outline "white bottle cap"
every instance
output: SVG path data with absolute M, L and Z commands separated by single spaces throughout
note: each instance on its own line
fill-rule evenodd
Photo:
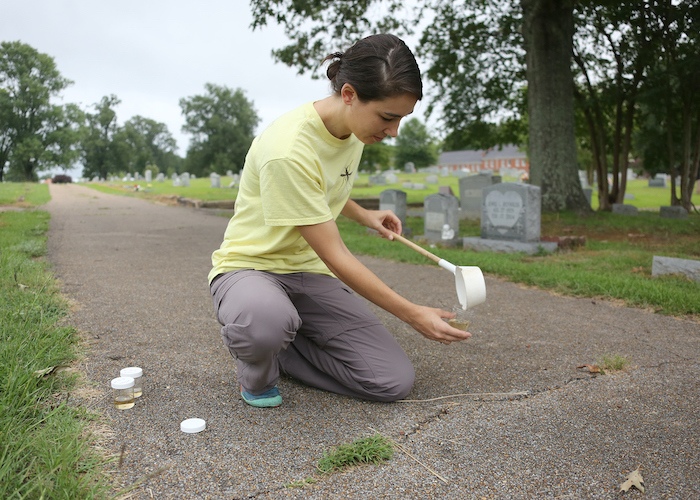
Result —
M 193 418 L 182 421 L 180 425 L 182 432 L 189 433 L 197 433 L 202 431 L 206 428 L 206 424 L 205 420 L 197 418 Z
M 111 384 L 112 389 L 127 389 L 133 387 L 135 382 L 133 377 L 120 377 L 118 378 L 112 379 Z
M 143 374 L 143 370 L 139 367 L 126 367 L 128 368 L 123 368 L 120 372 L 120 376 L 123 377 L 128 377 L 137 378 L 142 376 Z

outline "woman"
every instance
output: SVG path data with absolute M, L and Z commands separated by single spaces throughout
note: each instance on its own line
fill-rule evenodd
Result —
M 334 53 L 323 60 L 331 62 L 327 70 L 334 94 L 322 100 L 306 104 L 278 119 L 254 140 L 247 155 L 236 204 L 221 247 L 212 254 L 213 268 L 209 276 L 214 306 L 225 344 L 236 359 L 242 399 L 254 407 L 275 407 L 283 402 L 276 385 L 281 371 L 313 387 L 370 400 L 391 401 L 403 398 L 411 389 L 415 372 L 403 350 L 362 300 L 351 289 L 409 324 L 427 338 L 447 344 L 470 337 L 441 319 L 454 317 L 454 313 L 417 305 L 396 294 L 346 249 L 334 221 L 340 213 L 392 240 L 392 231 L 401 234 L 401 221 L 390 211 L 367 211 L 349 198 L 364 144 L 371 144 L 389 136 L 396 137 L 400 120 L 411 112 L 423 93 L 420 72 L 412 53 L 400 39 L 391 35 L 375 35 L 361 40 L 344 53 Z

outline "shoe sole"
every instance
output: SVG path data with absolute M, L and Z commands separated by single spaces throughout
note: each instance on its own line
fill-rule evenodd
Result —
M 271 398 L 265 398 L 250 400 L 246 399 L 242 392 L 241 396 L 244 402 L 251 406 L 261 408 L 270 408 L 277 407 L 281 406 L 282 402 L 282 397 L 278 396 Z

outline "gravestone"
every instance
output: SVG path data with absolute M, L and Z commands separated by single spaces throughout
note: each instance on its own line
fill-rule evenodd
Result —
M 516 183 L 506 183 L 487 187 L 483 189 L 481 232 L 482 239 L 498 239 L 525 242 L 540 242 L 541 203 L 540 188 L 536 186 Z
M 449 175 L 449 168 L 446 166 L 441 168 L 441 172 L 440 172 L 442 177 L 448 177 Z
M 614 203 L 612 206 L 612 213 L 615 214 L 625 215 L 632 216 L 638 216 L 638 209 L 636 206 L 623 204 L 619 203 Z
M 700 283 L 700 261 L 694 260 L 658 256 L 654 256 L 652 266 L 652 276 L 656 276 L 668 274 L 678 274 L 686 276 L 692 280 Z
M 231 170 L 227 170 L 226 175 L 227 177 L 231 177 L 233 176 L 233 172 Z
M 475 219 L 481 218 L 482 200 L 482 192 L 483 188 L 496 184 L 501 182 L 501 177 L 488 174 L 477 174 L 466 177 L 459 178 L 460 205 L 461 211 L 460 217 L 464 218 Z
M 369 183 L 372 185 L 386 185 L 386 179 L 384 175 L 380 174 L 378 175 L 370 175 L 369 178 Z
M 634 200 L 636 199 L 634 194 L 629 193 L 625 193 L 624 198 L 624 200 Z
M 171 176 L 171 180 L 175 181 L 174 180 L 179 177 L 178 174 L 174 173 Z
M 451 186 L 450 186 L 442 185 L 444 186 L 439 186 L 439 191 L 437 191 L 441 194 L 446 194 L 452 196 L 454 196 Z
M 211 172 L 210 177 L 211 188 L 220 188 L 221 186 L 221 176 L 216 173 L 212 173 Z
M 156 181 L 159 182 L 164 182 L 165 178 L 165 175 L 162 173 L 158 173 L 156 177 Z
M 135 181 L 141 180 L 141 176 L 140 173 L 136 172 L 135 172 L 132 180 L 137 180 Z
M 684 220 L 688 218 L 688 211 L 684 207 L 680 206 L 660 206 L 660 217 L 664 218 L 677 219 Z
M 427 189 L 427 186 L 425 184 L 419 183 L 413 183 L 412 185 L 412 189 L 415 190 L 423 190 Z
M 654 187 L 665 188 L 666 186 L 666 175 L 664 174 L 657 174 L 653 179 L 649 179 L 648 183 L 648 187 Z
M 399 180 L 397 176 L 392 172 L 384 174 L 385 183 L 388 184 L 395 184 L 399 182 Z
M 583 189 L 589 188 L 590 186 L 588 182 L 587 174 L 585 171 L 579 170 L 578 172 L 581 185 Z
M 540 240 L 541 208 L 541 193 L 539 187 L 520 183 L 503 183 L 483 188 L 483 195 L 481 221 L 481 238 L 473 237 L 464 238 L 463 247 L 479 251 L 491 251 L 512 253 L 519 252 L 533 254 L 543 250 L 551 252 L 556 250 L 559 245 L 555 242 L 544 242 Z
M 450 246 L 462 244 L 459 235 L 459 201 L 456 197 L 438 193 L 427 196 L 424 200 L 424 237 L 430 241 L 437 242 Z
M 151 170 L 147 170 L 144 172 L 145 180 L 145 181 L 149 183 L 152 182 L 152 172 Z
M 403 188 L 406 189 L 413 189 L 413 183 L 411 182 L 404 182 L 403 184 Z
M 584 188 L 583 191 L 586 198 L 589 206 L 591 206 L 592 202 L 592 197 L 593 189 L 591 188 Z
M 425 183 L 428 184 L 438 184 L 438 176 L 434 175 L 430 175 L 425 178 Z
M 190 174 L 188 173 L 184 173 L 180 175 L 180 185 L 184 187 L 189 187 L 190 185 Z
M 182 184 L 181 180 L 179 176 L 175 176 L 172 181 L 173 188 L 174 187 L 180 187 Z
M 407 203 L 407 196 L 404 191 L 395 189 L 388 189 L 380 192 L 379 210 L 391 210 L 401 221 L 403 226 L 406 226 Z
M 404 166 L 404 173 L 415 173 L 415 164 L 412 162 L 406 162 Z

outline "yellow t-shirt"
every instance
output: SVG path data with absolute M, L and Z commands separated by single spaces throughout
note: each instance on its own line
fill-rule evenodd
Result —
M 321 223 L 337 218 L 348 200 L 363 149 L 363 143 L 353 135 L 342 141 L 331 134 L 310 102 L 280 117 L 254 140 L 246 157 L 235 207 L 235 213 L 229 222 L 221 247 L 212 254 L 213 267 L 209 275 L 209 282 L 219 274 L 240 269 L 262 270 L 282 274 L 300 272 L 333 275 L 303 238 L 296 227 Z

